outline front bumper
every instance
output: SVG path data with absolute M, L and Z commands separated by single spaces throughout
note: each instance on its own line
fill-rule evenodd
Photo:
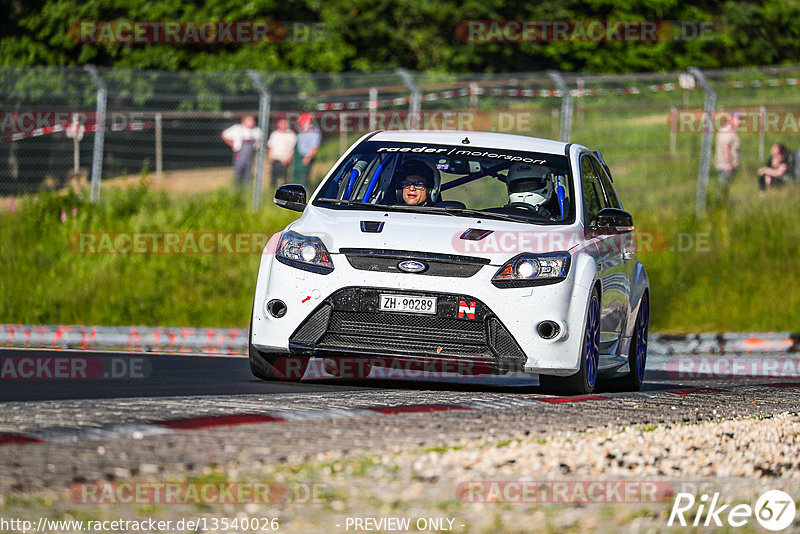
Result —
M 484 265 L 469 277 L 380 272 L 356 269 L 340 254 L 332 254 L 335 270 L 327 276 L 309 272 L 278 263 L 271 254 L 263 254 L 256 287 L 251 342 L 259 351 L 275 354 L 313 356 L 359 355 L 380 357 L 388 356 L 412 359 L 487 363 L 496 372 L 523 370 L 536 374 L 570 375 L 578 370 L 582 327 L 585 315 L 589 288 L 575 282 L 576 273 L 581 267 L 580 262 L 573 262 L 570 274 L 564 282 L 538 287 L 499 289 L 490 284 L 498 266 Z M 378 295 L 383 292 L 436 296 L 440 304 L 436 317 L 376 311 Z M 559 323 L 562 333 L 557 339 L 545 340 L 536 335 L 536 326 L 545 319 Z M 288 305 L 286 315 L 280 318 L 272 317 L 265 309 L 265 303 L 272 299 L 280 299 Z M 475 302 L 475 321 L 459 320 L 457 308 L 462 299 L 467 304 Z

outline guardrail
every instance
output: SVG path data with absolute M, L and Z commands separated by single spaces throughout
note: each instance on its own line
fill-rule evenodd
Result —
M 45 325 L 0 324 L 0 348 L 41 348 L 95 350 L 112 350 L 154 353 L 162 352 L 202 354 L 220 356 L 246 356 L 248 331 L 242 328 L 113 326 Z M 708 354 L 800 353 L 800 333 L 778 332 L 754 332 L 750 333 L 708 333 L 675 335 L 667 334 L 651 334 L 649 346 L 650 355 L 654 357 L 675 355 Z

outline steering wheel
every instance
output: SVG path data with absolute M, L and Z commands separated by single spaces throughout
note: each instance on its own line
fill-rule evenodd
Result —
M 507 203 L 506 207 L 517 208 L 521 208 L 538 212 L 539 211 L 539 207 L 523 202 L 512 202 L 508 204 Z
M 523 202 L 511 202 L 504 207 L 513 208 L 520 208 L 532 211 L 539 216 L 548 218 L 552 216 L 548 210 L 539 205 L 533 205 Z

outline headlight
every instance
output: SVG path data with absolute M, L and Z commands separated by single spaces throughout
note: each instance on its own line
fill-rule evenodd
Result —
M 283 232 L 276 251 L 276 258 L 280 262 L 293 267 L 321 274 L 329 274 L 334 268 L 332 260 L 324 244 L 318 237 L 307 236 L 291 231 Z
M 518 287 L 526 287 L 556 283 L 565 279 L 569 270 L 571 255 L 565 252 L 537 254 L 524 253 L 516 256 L 504 264 L 497 272 L 492 279 L 492 284 L 499 288 Z

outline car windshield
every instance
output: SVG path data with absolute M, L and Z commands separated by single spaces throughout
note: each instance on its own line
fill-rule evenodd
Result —
M 542 224 L 559 224 L 574 221 L 574 196 L 568 158 L 564 155 L 418 143 L 368 141 L 359 145 L 328 179 L 313 202 L 317 206 L 426 212 L 442 214 L 517 220 Z

